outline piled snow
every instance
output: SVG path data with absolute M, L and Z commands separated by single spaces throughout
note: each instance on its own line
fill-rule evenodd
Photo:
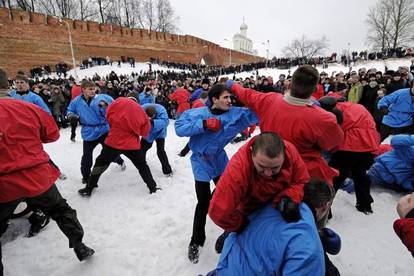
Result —
M 69 141 L 70 129 L 61 130 L 61 137 L 57 142 L 45 145 L 46 151 L 68 177 L 66 181 L 58 181 L 57 186 L 73 208 L 77 210 L 79 219 L 85 230 L 84 242 L 96 250 L 95 256 L 87 262 L 79 263 L 72 250 L 68 249 L 68 241 L 53 221 L 34 238 L 24 238 L 24 233 L 28 231 L 27 222 L 23 219 L 14 220 L 3 240 L 3 263 L 5 267 L 5 275 L 17 276 L 58 275 L 100 276 L 123 275 L 193 275 L 204 274 L 216 267 L 218 256 L 214 250 L 214 241 L 222 231 L 208 219 L 206 229 L 207 239 L 201 254 L 199 264 L 191 264 L 187 258 L 187 247 L 190 240 L 193 217 L 196 201 L 193 177 L 189 157 L 182 158 L 176 155 L 189 139 L 177 137 L 171 120 L 166 141 L 166 150 L 175 173 L 172 178 L 167 178 L 162 174 L 161 165 L 157 158 L 155 146 L 147 153 L 147 160 L 156 181 L 163 190 L 151 195 L 131 162 L 126 157 L 127 169 L 122 173 L 115 163 L 102 175 L 99 185 L 91 198 L 81 198 L 76 191 L 82 187 L 79 167 L 82 150 L 79 127 L 76 144 Z M 334 229 L 341 235 L 343 244 L 341 253 L 331 259 L 338 267 L 342 275 L 356 276 L 373 275 L 378 276 L 401 275 L 414 275 L 414 268 L 411 255 L 393 232 L 392 224 L 397 217 L 395 206 L 401 195 L 375 186 L 372 191 L 374 215 L 367 216 L 355 211 L 355 195 L 339 191 L 333 206 L 333 217 L 328 226 Z M 230 158 L 242 144 L 229 145 L 225 148 Z M 387 61 L 390 69 L 407 64 L 402 59 L 397 62 Z M 114 67 L 105 69 L 96 67 L 89 70 L 92 75 L 99 69 L 107 75 Z M 380 65 L 371 63 L 364 66 L 368 68 Z M 99 145 L 95 151 L 95 157 L 100 153 Z M 275 78 L 279 74 L 278 70 L 273 70 Z M 336 71 L 347 69 L 337 67 Z M 10 236 L 15 236 L 14 240 L 10 241 Z M 26 228 L 19 230 L 17 226 Z M 255 135 L 260 132 L 257 128 Z

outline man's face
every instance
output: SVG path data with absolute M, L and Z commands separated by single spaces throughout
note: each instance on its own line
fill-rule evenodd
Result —
M 96 92 L 96 88 L 95 86 L 91 86 L 91 87 L 84 88 L 83 91 L 83 92 L 86 97 L 86 98 L 90 99 L 88 98 L 93 98 L 95 96 Z
M 272 179 L 275 178 L 280 171 L 284 162 L 284 154 L 279 154 L 279 156 L 272 158 L 268 157 L 263 153 L 260 150 L 254 154 L 252 154 L 252 160 L 257 173 L 259 175 L 264 178 L 268 179 Z
M 204 90 L 208 90 L 209 86 L 207 83 L 203 83 L 205 84 L 202 84 L 202 86 Z
M 15 82 L 16 90 L 20 92 L 23 92 L 28 90 L 29 86 L 27 82 L 23 80 L 16 80 Z
M 397 206 L 397 211 L 400 217 L 403 218 L 414 208 L 414 193 L 412 193 L 410 194 L 405 196 L 400 199 Z
M 221 110 L 226 111 L 230 109 L 231 105 L 231 95 L 228 91 L 224 91 L 219 97 L 217 100 L 217 98 L 213 98 L 213 106 L 218 109 Z

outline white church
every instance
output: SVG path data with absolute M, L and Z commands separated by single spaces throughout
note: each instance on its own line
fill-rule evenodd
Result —
M 247 32 L 248 26 L 244 23 L 244 19 L 243 18 L 243 22 L 240 28 L 240 33 L 238 33 L 233 36 L 233 48 L 234 50 L 249 54 L 255 54 L 255 52 L 253 49 L 253 41 L 249 38 L 247 36 Z

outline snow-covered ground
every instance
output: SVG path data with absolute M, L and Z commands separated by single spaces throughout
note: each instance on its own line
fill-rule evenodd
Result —
M 131 162 L 127 159 L 127 169 L 123 173 L 115 164 L 111 166 L 101 179 L 98 188 L 90 199 L 80 197 L 76 191 L 82 187 L 79 165 L 82 152 L 79 129 L 76 143 L 69 142 L 70 129 L 62 129 L 60 139 L 54 143 L 45 145 L 46 150 L 67 176 L 67 180 L 57 182 L 58 187 L 71 206 L 77 210 L 79 219 L 85 230 L 84 242 L 96 250 L 96 254 L 88 261 L 79 263 L 72 250 L 68 249 L 68 241 L 53 221 L 34 238 L 24 238 L 29 226 L 24 219 L 13 220 L 9 230 L 3 238 L 3 262 L 5 266 L 5 275 L 15 276 L 60 275 L 94 275 L 99 276 L 126 275 L 193 275 L 204 274 L 216 267 L 218 256 L 214 250 L 214 241 L 222 231 L 208 219 L 206 228 L 207 240 L 200 257 L 200 262 L 195 265 L 187 260 L 187 248 L 191 235 L 193 215 L 196 202 L 194 183 L 189 157 L 182 158 L 176 155 L 188 140 L 176 136 L 171 121 L 166 142 L 166 150 L 175 174 L 171 179 L 163 176 L 156 154 L 155 144 L 148 153 L 147 160 L 156 181 L 163 190 L 151 195 Z M 333 218 L 328 225 L 341 235 L 343 244 L 341 253 L 332 259 L 344 276 L 364 276 L 414 275 L 413 259 L 393 231 L 392 225 L 397 216 L 395 209 L 396 204 L 401 195 L 375 186 L 372 191 L 375 202 L 373 206 L 374 214 L 369 216 L 357 212 L 354 206 L 355 195 L 339 191 L 333 206 Z M 394 66 L 393 61 L 387 61 L 390 69 L 409 64 L 409 60 L 398 60 Z M 242 144 L 229 145 L 225 148 L 231 157 Z M 370 63 L 363 65 L 368 68 L 374 67 L 383 71 L 382 65 Z M 101 72 L 108 74 L 112 68 L 98 68 Z M 278 77 L 279 71 L 273 70 L 274 77 Z M 99 145 L 95 151 L 95 158 L 100 151 Z M 336 71 L 347 69 L 339 66 Z

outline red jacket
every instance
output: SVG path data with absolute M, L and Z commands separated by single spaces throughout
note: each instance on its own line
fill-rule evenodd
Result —
M 324 96 L 324 88 L 321 84 L 317 84 L 317 88 L 315 92 L 312 94 L 312 98 L 313 97 L 318 100 L 322 97 Z
M 414 218 L 403 218 L 395 221 L 393 227 L 394 225 L 394 230 L 395 232 L 399 237 L 403 243 L 411 253 L 414 258 Z
M 380 137 L 377 131 L 375 122 L 372 116 L 366 108 L 362 105 L 349 102 L 339 102 L 336 106 L 343 114 L 343 122 L 341 126 L 344 132 L 344 139 L 341 145 L 336 149 L 341 151 L 364 152 L 375 152 L 378 150 L 380 143 Z
M 332 185 L 332 178 L 339 175 L 336 170 L 328 166 L 327 162 L 321 157 L 321 150 L 330 151 L 338 146 L 342 143 L 344 134 L 341 128 L 337 123 L 336 118 L 332 113 L 326 111 L 315 105 L 309 105 L 301 106 L 288 103 L 281 94 L 275 93 L 261 93 L 254 90 L 241 87 L 240 85 L 234 84 L 232 89 L 240 101 L 255 112 L 259 118 L 260 122 L 260 128 L 262 132 L 269 131 L 277 133 L 284 139 L 289 141 L 294 144 L 306 165 L 311 176 L 325 180 Z
M 204 107 L 205 105 L 200 99 L 196 99 L 192 104 L 192 107 L 190 108 L 197 108 Z
M 44 111 L 39 107 L 30 103 L 12 99 L 0 99 L 0 202 L 7 202 L 28 197 L 35 197 L 47 191 L 54 183 L 60 174 L 59 170 L 50 163 L 48 154 L 44 151 L 42 143 L 47 143 L 56 141 L 59 137 L 59 131 L 53 117 Z
M 235 155 L 230 160 L 216 187 L 209 209 L 209 215 L 216 224 L 227 231 L 237 231 L 243 224 L 246 216 L 256 210 L 269 201 L 273 201 L 273 206 L 277 206 L 281 198 L 285 196 L 290 198 L 297 203 L 302 202 L 304 184 L 308 182 L 309 176 L 305 165 L 295 147 L 289 142 L 285 140 L 285 160 L 281 170 L 276 179 L 266 179 L 257 174 L 251 156 L 251 146 L 255 138 L 252 138 L 248 143 L 241 147 Z
M 143 108 L 136 102 L 132 99 L 121 97 L 112 102 L 109 106 L 106 113 L 106 117 L 109 124 L 110 128 L 107 138 L 105 140 L 105 144 L 113 148 L 121 150 L 136 150 L 140 149 L 140 136 L 148 137 L 151 127 L 151 125 L 148 117 Z
M 72 100 L 81 94 L 81 87 L 75 84 L 75 85 L 72 86 L 71 91 L 71 100 Z
M 181 113 L 189 109 L 190 109 L 189 99 L 191 95 L 186 89 L 181 88 L 177 88 L 173 93 L 169 95 L 169 98 L 174 101 L 177 102 L 178 106 L 177 113 Z

